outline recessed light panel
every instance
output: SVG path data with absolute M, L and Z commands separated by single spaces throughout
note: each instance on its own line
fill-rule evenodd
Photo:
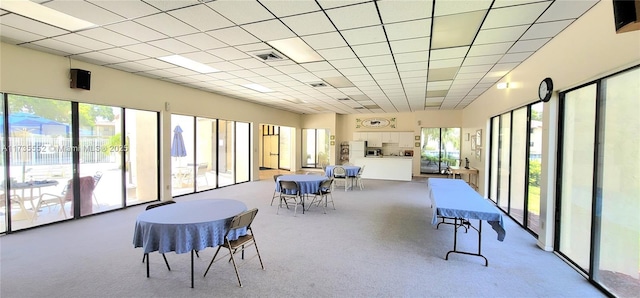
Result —
M 209 66 L 195 61 L 184 57 L 179 55 L 170 55 L 172 56 L 159 57 L 158 59 L 162 60 L 166 62 L 174 64 L 179 66 L 185 68 L 201 73 L 209 73 L 218 72 L 218 70 Z
M 61 28 L 71 31 L 76 31 L 97 26 L 97 25 L 87 21 L 65 14 L 51 8 L 26 0 L 12 0 L 8 1 L 0 1 L 0 8 L 26 17 L 52 25 Z

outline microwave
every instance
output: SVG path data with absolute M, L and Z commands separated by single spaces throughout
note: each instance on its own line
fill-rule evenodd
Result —
M 381 155 L 381 151 L 380 149 L 376 149 L 374 150 L 367 150 L 367 156 L 379 156 Z

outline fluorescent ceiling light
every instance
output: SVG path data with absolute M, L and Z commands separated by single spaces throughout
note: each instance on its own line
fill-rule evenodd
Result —
M 242 86 L 244 86 L 244 87 L 255 90 L 256 91 L 265 93 L 269 92 L 273 92 L 274 91 L 270 89 L 261 85 L 257 84 L 247 84 Z
M 497 85 L 497 89 L 507 89 L 509 86 L 510 85 L 506 82 L 501 82 L 503 83 L 498 83 Z
M 345 77 L 328 77 L 326 78 L 322 78 L 322 80 L 328 83 L 335 88 L 355 87 L 355 85 L 349 80 Z
M 62 13 L 58 11 L 36 3 L 26 0 L 5 0 L 0 2 L 0 8 L 23 16 L 61 28 L 71 31 L 77 31 L 79 30 L 97 26 L 97 25 L 87 21 Z
M 220 71 L 209 66 L 195 61 L 184 57 L 179 55 L 170 55 L 172 56 L 159 57 L 160 60 L 177 65 L 178 66 L 182 67 L 201 73 L 209 73 L 218 72 Z
M 286 39 L 271 41 L 267 43 L 275 48 L 280 52 L 287 56 L 291 59 L 298 63 L 312 62 L 324 60 L 319 54 L 305 43 L 302 39 L 296 37 Z
M 436 17 L 435 16 L 433 23 L 433 30 L 431 44 L 431 49 L 438 49 L 458 47 L 471 45 L 476 34 L 487 12 L 486 10 L 481 10 L 479 11 Z

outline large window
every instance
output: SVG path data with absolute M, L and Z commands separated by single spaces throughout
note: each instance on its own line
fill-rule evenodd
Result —
M 172 196 L 187 194 L 248 181 L 250 180 L 250 123 L 179 115 L 171 115 L 173 129 L 171 149 L 172 163 Z
M 2 198 L 7 212 L 3 213 L 2 231 L 12 231 L 116 209 L 129 205 L 158 199 L 158 117 L 156 112 L 151 112 L 17 95 L 8 95 L 1 101 L 7 112 L 2 123 L 2 141 L 3 145 Z
M 307 168 L 321 168 L 329 164 L 329 131 L 325 129 L 303 129 L 302 132 L 302 167 Z
M 539 102 L 503 114 L 492 118 L 491 123 L 490 171 L 489 198 L 495 202 L 499 207 L 521 225 L 536 235 L 539 233 L 540 198 L 540 187 L 539 183 L 541 170 L 542 122 L 543 104 Z
M 420 172 L 424 174 L 444 174 L 448 166 L 456 166 L 460 164 L 460 128 L 422 128 L 421 133 L 421 155 Z
M 558 171 L 559 182 L 558 209 L 559 216 L 556 237 L 556 249 L 599 285 L 616 296 L 625 297 L 637 296 L 640 291 L 640 221 L 637 217 L 640 213 L 640 141 L 637 136 L 640 126 L 638 115 L 640 107 L 640 68 L 636 68 L 587 84 L 561 94 L 560 157 Z

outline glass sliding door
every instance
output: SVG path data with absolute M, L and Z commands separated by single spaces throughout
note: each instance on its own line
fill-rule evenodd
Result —
M 509 213 L 509 195 L 510 175 L 511 159 L 510 161 L 511 151 L 511 113 L 507 113 L 500 116 L 499 152 L 498 175 L 498 191 L 497 202 L 499 207 L 506 212 Z
M 248 182 L 250 179 L 250 124 L 243 122 L 235 122 L 236 126 L 235 133 L 236 146 L 235 147 L 236 155 L 235 178 L 235 183 Z
M 126 132 L 124 157 L 125 166 L 126 204 L 131 205 L 157 200 L 159 197 L 159 163 L 158 148 L 159 144 L 158 135 L 158 113 L 131 109 L 124 109 L 125 117 L 125 134 Z M 96 189 L 100 189 L 97 185 Z
M 528 158 L 529 163 L 527 176 L 528 176 L 526 197 L 527 199 L 526 207 L 527 213 L 527 219 L 526 226 L 538 236 L 540 229 L 540 184 L 542 152 L 542 138 L 543 124 L 542 119 L 544 106 L 542 102 L 531 105 L 530 113 L 529 136 L 529 154 Z
M 2 125 L 0 131 L 0 145 L 2 149 L 0 153 L 0 178 L 2 182 L 0 186 L 0 200 L 1 208 L 2 212 L 0 212 L 0 233 L 3 233 L 7 231 L 8 218 L 6 214 L 11 213 L 11 205 L 7 198 L 9 198 L 7 190 L 6 175 L 6 163 L 5 161 L 7 153 L 7 147 L 5 141 L 5 132 L 4 128 L 6 127 L 5 120 L 5 94 L 0 93 L 0 122 Z
M 194 168 L 195 170 L 195 150 L 194 146 L 195 142 L 194 137 L 195 132 L 194 117 L 190 116 L 175 115 L 171 115 L 172 138 L 170 155 L 171 155 L 172 191 L 172 196 L 180 195 L 188 193 L 193 193 L 195 190 Z
M 445 174 L 448 166 L 456 166 L 460 164 L 460 128 L 422 128 L 421 135 L 421 156 L 420 171 L 424 174 Z
M 66 185 L 73 177 L 72 153 L 79 149 L 72 146 L 71 137 L 71 102 L 9 94 L 8 99 L 8 134 L 7 153 L 9 157 L 9 176 L 6 180 L 9 185 L 7 193 L 11 200 L 11 230 L 17 230 L 52 222 L 73 218 L 72 199 L 66 196 Z M 39 205 L 43 193 L 48 204 Z
M 640 68 L 608 78 L 602 82 L 604 97 L 600 106 L 604 106 L 600 123 L 600 145 L 598 157 L 599 173 L 598 185 L 602 192 L 595 198 L 602 211 L 595 216 L 600 226 L 594 226 L 597 230 L 594 251 L 597 256 L 595 265 L 594 279 L 619 297 L 629 297 L 640 294 L 640 160 L 640 140 L 637 136 L 640 129 L 640 119 L 638 115 L 640 108 Z
M 561 94 L 560 140 L 561 152 L 558 170 L 559 183 L 559 215 L 556 236 L 556 250 L 585 272 L 591 280 L 599 285 L 613 296 L 624 297 L 635 297 L 640 291 L 640 223 L 638 216 L 640 212 L 640 141 L 637 137 L 640 126 L 638 115 L 640 108 L 640 66 L 625 71 L 571 90 Z
M 529 131 L 527 123 L 527 108 L 525 107 L 513 111 L 512 116 L 511 160 L 511 165 L 510 172 L 511 176 L 509 188 L 510 190 L 510 205 L 509 213 L 519 224 L 524 225 L 525 196 L 526 190 L 526 182 L 525 178 L 527 172 L 526 168 L 527 162 L 527 142 Z
M 500 155 L 500 117 L 494 117 L 491 119 L 490 152 L 490 175 L 489 198 L 495 203 L 497 203 L 498 194 L 499 172 L 497 169 L 499 169 Z
M 196 131 L 197 136 L 196 141 L 196 157 L 197 159 L 195 173 L 196 173 L 195 177 L 196 191 L 200 191 L 212 189 L 216 187 L 216 176 L 215 168 L 217 152 L 216 140 L 217 124 L 217 119 L 201 118 L 199 117 L 195 119 L 197 124 Z
M 279 168 L 289 170 L 291 169 L 292 151 L 292 147 L 294 146 L 293 137 L 295 134 L 295 129 L 290 127 L 279 127 Z
M 595 142 L 596 88 L 596 83 L 566 94 L 563 101 L 564 109 L 562 141 L 562 162 L 560 166 L 563 170 L 560 181 L 563 186 L 561 193 L 559 244 L 556 248 L 573 261 L 581 268 L 588 272 L 591 236 L 590 232 L 592 224 L 591 220 L 593 183 L 593 170 Z
M 234 121 L 219 120 L 218 135 L 218 152 L 218 186 L 227 186 L 235 183 L 235 175 L 234 171 L 235 165 L 234 134 L 235 128 Z
M 329 156 L 329 134 L 328 130 L 322 129 L 302 129 L 302 150 L 303 154 L 302 167 L 307 168 L 321 168 L 329 164 L 330 157 Z
M 80 215 L 84 216 L 109 210 L 120 208 L 124 205 L 122 189 L 123 191 L 122 171 L 125 166 L 124 153 L 128 151 L 128 147 L 125 143 L 122 128 L 122 109 L 113 107 L 78 103 L 79 123 L 80 168 L 79 176 L 81 187 L 93 182 L 94 190 L 81 191 L 80 196 L 81 206 Z

